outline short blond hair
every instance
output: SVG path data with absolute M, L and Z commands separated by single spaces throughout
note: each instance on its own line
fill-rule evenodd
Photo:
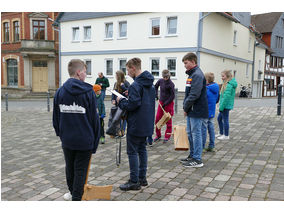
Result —
M 72 59 L 68 64 L 68 69 L 69 75 L 70 77 L 74 76 L 77 70 L 83 70 L 85 67 L 87 70 L 87 66 L 84 61 L 83 61 L 79 59 Z
M 214 73 L 211 72 L 207 72 L 206 74 L 205 72 L 205 77 L 208 82 L 210 83 L 214 82 L 215 76 L 214 77 Z

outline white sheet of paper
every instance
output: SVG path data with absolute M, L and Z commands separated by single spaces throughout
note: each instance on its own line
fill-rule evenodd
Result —
M 109 91 L 118 97 L 122 98 L 126 98 L 128 100 L 127 98 L 116 91 L 114 90 L 107 90 Z

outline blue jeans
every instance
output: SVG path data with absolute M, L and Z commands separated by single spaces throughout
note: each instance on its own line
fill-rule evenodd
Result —
M 208 128 L 209 138 L 209 146 L 207 147 L 212 148 L 216 147 L 215 146 L 215 139 L 214 122 L 214 118 L 210 118 L 208 119 L 203 119 L 202 126 L 202 135 L 203 145 L 203 149 L 205 148 L 207 136 L 207 130 Z
M 146 177 L 147 167 L 147 158 L 146 141 L 146 137 L 139 137 L 128 134 L 127 135 L 127 152 L 129 161 L 130 175 L 130 180 L 133 182 L 138 182 L 140 178 L 141 179 L 145 178 Z
M 102 101 L 103 100 L 104 102 L 105 97 L 105 93 L 106 91 L 105 90 L 101 90 Z
M 219 112 L 218 119 L 219 129 L 219 133 L 222 135 L 224 135 L 225 132 L 225 136 L 229 136 L 229 111 L 231 110 L 225 109 L 221 112 Z
M 190 152 L 189 156 L 196 160 L 202 161 L 202 130 L 201 132 L 202 126 L 202 118 L 195 118 L 187 116 L 187 132 L 188 138 L 190 145 Z

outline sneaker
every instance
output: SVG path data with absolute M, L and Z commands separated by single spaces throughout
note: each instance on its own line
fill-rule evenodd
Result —
M 71 201 L 72 200 L 72 196 L 70 192 L 69 192 L 67 193 L 66 193 L 63 195 L 63 199 L 67 201 Z
M 159 141 L 161 137 L 155 137 L 154 139 L 154 143 L 155 142 Z
M 148 183 L 146 177 L 144 178 L 139 179 L 139 182 L 141 186 L 148 186 Z
M 216 137 L 214 138 L 217 138 L 223 135 L 219 134 L 218 134 L 214 136 Z
M 180 159 L 180 162 L 183 163 L 187 162 L 193 159 L 191 158 L 193 157 L 187 156 L 189 157 Z
M 188 162 L 183 163 L 183 166 L 187 168 L 198 168 L 203 167 L 204 164 L 200 161 L 193 159 L 190 161 L 186 161 Z
M 216 139 L 221 140 L 229 140 L 229 136 L 228 136 L 223 135 L 219 137 Z
M 209 147 L 205 149 L 207 152 L 215 152 L 214 148 Z
M 133 182 L 130 180 L 129 179 L 127 183 L 126 181 L 126 183 L 119 186 L 119 188 L 123 191 L 136 190 L 140 190 L 141 188 L 140 184 L 138 181 L 137 183 Z
M 148 141 L 149 146 L 152 147 L 153 146 L 153 142 L 152 141 Z
M 100 138 L 101 144 L 105 144 L 105 137 L 102 137 Z
M 165 138 L 163 141 L 163 143 L 166 143 L 170 140 Z

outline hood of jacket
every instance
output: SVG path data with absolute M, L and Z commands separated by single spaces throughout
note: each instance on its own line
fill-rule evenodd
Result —
M 84 93 L 86 93 L 93 89 L 92 85 L 91 85 L 87 83 L 74 78 L 69 78 L 64 84 L 63 86 L 67 91 L 68 92 L 73 95 L 78 95 Z
M 207 90 L 208 90 L 214 94 L 218 94 L 219 92 L 219 85 L 216 83 L 211 83 L 213 84 L 208 84 L 207 86 Z
M 151 87 L 153 85 L 154 79 L 154 78 L 150 72 L 146 71 L 142 72 L 139 76 L 135 78 L 135 82 L 136 81 L 141 84 L 145 87 Z
M 229 81 L 228 84 L 232 85 L 232 86 L 235 90 L 237 86 L 237 80 L 236 82 L 235 78 L 231 78 L 233 79 Z

